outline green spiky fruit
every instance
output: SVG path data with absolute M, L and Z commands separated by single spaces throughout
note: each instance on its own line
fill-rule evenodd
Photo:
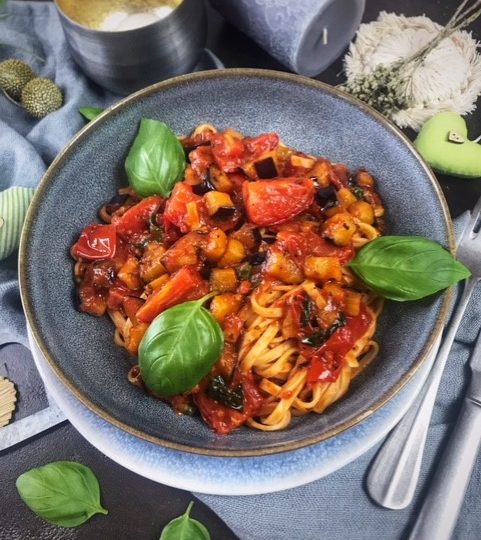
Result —
M 29 65 L 22 61 L 17 59 L 8 59 L 0 62 L 0 87 L 11 97 L 16 101 L 20 100 L 22 90 L 29 81 L 36 77 L 36 75 Z
M 27 112 L 36 118 L 41 118 L 61 107 L 63 102 L 63 96 L 61 90 L 51 80 L 40 78 L 35 78 L 28 82 L 22 90 L 21 99 L 21 103 Z

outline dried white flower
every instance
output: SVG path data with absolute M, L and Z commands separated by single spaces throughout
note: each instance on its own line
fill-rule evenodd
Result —
M 406 98 L 405 106 L 387 108 L 385 112 L 401 127 L 410 127 L 418 131 L 425 122 L 438 112 L 445 110 L 452 110 L 462 115 L 473 112 L 477 98 L 481 93 L 481 56 L 478 51 L 480 44 L 473 39 L 470 32 L 458 30 L 449 37 L 440 42 L 415 69 L 406 69 L 402 76 L 404 83 L 402 88 Z M 413 56 L 437 36 L 443 27 L 424 16 L 410 17 L 382 12 L 377 21 L 361 25 L 345 59 L 345 68 L 348 87 L 356 87 L 360 80 L 369 80 L 369 75 L 379 73 L 379 66 L 389 66 Z

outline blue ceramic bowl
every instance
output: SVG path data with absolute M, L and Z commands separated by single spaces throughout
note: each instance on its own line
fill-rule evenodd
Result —
M 237 69 L 192 74 L 156 84 L 128 97 L 104 113 L 84 128 L 54 161 L 41 182 L 27 216 L 20 249 L 20 284 L 25 311 L 35 340 L 56 375 L 79 400 L 104 419 L 132 434 L 170 448 L 208 455 L 235 456 L 255 456 L 296 449 L 331 437 L 354 425 L 385 404 L 409 380 L 425 359 L 447 316 L 448 295 L 437 295 L 419 302 L 403 303 L 387 302 L 379 323 L 377 338 L 380 344 L 380 356 L 353 383 L 347 396 L 320 415 L 311 414 L 297 419 L 284 431 L 268 433 L 242 428 L 227 436 L 217 436 L 198 418 L 179 416 L 168 406 L 129 384 L 126 375 L 130 364 L 126 355 L 113 341 L 113 326 L 107 317 L 99 319 L 77 312 L 69 249 L 85 225 L 96 220 L 98 208 L 127 182 L 123 164 L 142 117 L 161 119 L 179 134 L 187 134 L 197 125 L 208 122 L 222 128 L 231 127 L 247 134 L 276 131 L 287 145 L 346 164 L 353 170 L 363 166 L 377 178 L 379 191 L 387 210 L 387 233 L 426 236 L 453 250 L 454 243 L 452 229 L 446 204 L 434 176 L 404 136 L 380 115 L 360 102 L 331 87 L 307 78 L 263 70 Z

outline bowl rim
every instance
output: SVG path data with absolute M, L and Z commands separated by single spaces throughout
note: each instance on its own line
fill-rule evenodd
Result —
M 424 170 L 439 200 L 447 233 L 448 249 L 455 254 L 455 239 L 453 226 L 445 197 L 434 173 L 415 148 L 407 136 L 384 116 L 370 106 L 341 90 L 328 84 L 307 77 L 279 71 L 250 68 L 231 68 L 229 69 L 204 71 L 183 75 L 159 82 L 138 91 L 118 101 L 87 124 L 71 139 L 55 158 L 41 179 L 28 209 L 21 235 L 19 251 L 19 282 L 22 305 L 35 342 L 57 378 L 82 404 L 103 419 L 116 427 L 133 435 L 157 445 L 180 451 L 207 456 L 230 457 L 258 457 L 296 450 L 328 439 L 354 426 L 381 408 L 408 383 L 426 359 L 447 319 L 453 292 L 452 287 L 443 293 L 443 297 L 435 323 L 424 346 L 412 366 L 394 386 L 390 388 L 369 408 L 361 411 L 354 417 L 321 433 L 302 439 L 264 448 L 242 449 L 221 449 L 193 447 L 146 433 L 118 419 L 95 404 L 70 382 L 58 365 L 42 339 L 40 330 L 35 318 L 27 283 L 27 259 L 30 230 L 35 220 L 37 208 L 47 187 L 53 178 L 62 162 L 69 157 L 76 147 L 96 126 L 108 120 L 111 115 L 123 109 L 133 102 L 140 101 L 143 97 L 180 85 L 205 79 L 226 78 L 261 78 L 294 83 L 319 90 L 348 102 L 374 118 L 403 142 Z

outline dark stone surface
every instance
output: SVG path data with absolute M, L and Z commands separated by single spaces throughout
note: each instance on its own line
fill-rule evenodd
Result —
M 192 497 L 189 493 L 151 482 L 124 469 L 107 458 L 89 444 L 68 424 L 64 424 L 17 447 L 0 454 L 0 536 L 1 540 L 110 539 L 157 539 L 163 526 L 172 518 L 183 513 Z M 59 459 L 76 459 L 91 467 L 100 480 L 103 504 L 110 512 L 108 516 L 98 516 L 78 529 L 61 529 L 45 524 L 24 506 L 15 489 L 15 480 L 20 474 L 33 467 Z M 285 70 L 248 38 L 222 20 L 213 10 L 209 10 L 209 30 L 208 45 L 228 67 L 258 67 Z M 20 393 L 19 406 L 15 418 L 20 418 L 44 407 L 47 399 L 27 349 L 17 345 L 8 345 L 0 349 L 0 374 L 4 375 L 4 363 L 8 368 L 8 375 L 17 383 Z M 375 19 L 381 10 L 412 15 L 423 13 L 441 23 L 446 22 L 459 2 L 452 0 L 368 0 L 364 18 L 365 22 Z M 447 198 L 453 217 L 472 206 L 481 193 L 481 180 L 462 180 L 439 176 L 440 183 Z M 203 522 L 209 529 L 214 540 L 235 540 L 235 536 L 209 509 L 197 500 L 192 515 Z M 332 84 L 342 83 L 342 64 L 339 60 L 317 78 Z M 481 116 L 478 112 L 467 118 L 471 139 L 481 134 Z M 481 20 L 472 25 L 475 37 L 481 38 Z

